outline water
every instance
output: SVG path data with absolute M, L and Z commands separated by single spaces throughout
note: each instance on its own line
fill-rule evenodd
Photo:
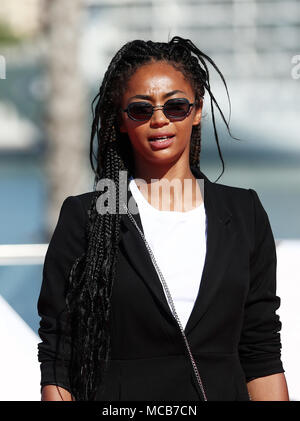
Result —
M 42 162 L 30 157 L 0 157 L 0 195 L 1 199 L 0 216 L 0 244 L 46 243 L 44 229 L 44 204 L 46 198 L 42 166 Z M 0 293 L 34 331 L 37 332 L 39 320 L 36 308 L 37 300 L 42 278 L 42 265 L 24 265 L 20 266 L 0 266 Z

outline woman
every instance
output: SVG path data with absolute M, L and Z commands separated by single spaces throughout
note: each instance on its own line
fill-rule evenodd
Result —
M 276 250 L 268 217 L 255 191 L 213 183 L 200 171 L 201 117 L 205 91 L 209 93 L 216 140 L 223 167 L 214 117 L 214 105 L 216 105 L 228 129 L 228 125 L 210 89 L 207 61 L 217 70 L 227 89 L 225 80 L 216 65 L 189 40 L 175 37 L 168 43 L 143 42 L 139 40 L 127 43 L 114 57 L 105 75 L 98 95 L 92 127 L 90 157 L 95 176 L 94 192 L 68 197 L 64 202 L 46 255 L 38 309 L 41 316 L 39 354 L 43 400 L 250 400 L 289 400 L 280 354 L 280 321 L 275 312 L 279 306 L 279 299 L 276 295 Z M 163 182 L 172 183 L 179 179 L 179 188 L 174 187 L 170 196 L 163 192 Z M 122 200 L 118 194 L 122 189 L 120 178 L 122 171 L 126 174 L 126 199 Z M 98 139 L 97 166 L 93 163 L 95 135 Z M 113 183 L 104 188 L 102 183 L 108 179 Z M 177 204 L 183 193 L 184 201 Z

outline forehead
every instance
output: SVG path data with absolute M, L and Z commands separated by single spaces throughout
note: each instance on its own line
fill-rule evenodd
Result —
M 179 90 L 183 91 L 188 95 L 193 95 L 193 90 L 189 81 L 185 79 L 183 73 L 179 70 L 175 69 L 172 65 L 165 62 L 153 62 L 155 63 L 146 64 L 137 69 L 135 73 L 131 77 L 128 82 L 125 94 L 125 96 L 129 96 L 137 94 L 154 95 L 163 94 L 175 90 Z

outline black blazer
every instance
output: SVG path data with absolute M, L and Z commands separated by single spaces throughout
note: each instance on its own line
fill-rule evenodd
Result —
M 281 323 L 276 312 L 281 301 L 276 295 L 276 252 L 274 239 L 267 214 L 262 205 L 255 190 L 229 186 L 211 182 L 198 168 L 191 168 L 197 179 L 204 179 L 204 204 L 207 217 L 207 252 L 199 292 L 185 330 L 208 400 L 226 401 L 249 400 L 246 383 L 249 379 L 284 372 L 280 355 L 280 335 Z M 146 248 L 136 228 L 124 213 L 121 218 L 121 234 L 119 246 L 119 255 L 112 295 L 111 324 L 111 338 L 112 352 L 103 394 L 98 393 L 97 400 L 174 400 L 189 401 L 201 399 L 180 331 L 167 302 L 162 286 Z M 79 195 L 67 197 L 63 203 L 56 228 L 49 244 L 43 268 L 43 280 L 38 303 L 38 311 L 41 318 L 39 334 L 42 341 L 38 346 L 38 358 L 41 363 L 41 386 L 48 384 L 57 384 L 69 390 L 68 367 L 63 365 L 59 358 L 55 361 L 55 352 L 57 341 L 57 317 L 65 308 L 64 296 L 69 272 L 74 260 L 87 250 L 87 237 L 85 229 L 93 191 Z M 141 220 L 138 213 L 133 216 L 143 232 Z M 128 200 L 134 200 L 129 189 Z

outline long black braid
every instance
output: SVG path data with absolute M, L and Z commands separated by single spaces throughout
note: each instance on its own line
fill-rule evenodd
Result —
M 117 200 L 115 213 L 99 214 L 96 208 L 97 198 L 104 192 L 96 191 L 97 182 L 103 178 L 110 178 L 119 189 L 119 171 L 126 170 L 129 174 L 134 175 L 134 166 L 132 149 L 128 136 L 119 131 L 121 98 L 126 89 L 128 80 L 139 67 L 152 61 L 165 61 L 181 71 L 194 88 L 196 107 L 201 105 L 206 91 L 209 92 L 215 136 L 224 171 L 224 163 L 219 145 L 214 114 L 214 105 L 216 105 L 229 132 L 229 126 L 210 89 L 209 72 L 205 59 L 215 68 L 224 83 L 230 104 L 226 82 L 215 63 L 189 40 L 177 36 L 167 43 L 137 40 L 125 44 L 113 58 L 105 74 L 99 92 L 92 103 L 93 117 L 90 144 L 90 162 L 95 175 L 94 196 L 89 211 L 89 220 L 87 228 L 88 247 L 85 254 L 77 258 L 70 273 L 66 300 L 69 319 L 71 347 L 70 364 L 70 381 L 72 393 L 76 400 L 94 400 L 105 385 L 105 371 L 111 354 L 109 325 L 112 287 L 114 282 L 120 232 L 120 221 L 119 204 Z M 201 124 L 193 126 L 190 149 L 190 166 L 199 167 L 201 146 Z M 94 139 L 97 138 L 96 153 L 94 149 Z

